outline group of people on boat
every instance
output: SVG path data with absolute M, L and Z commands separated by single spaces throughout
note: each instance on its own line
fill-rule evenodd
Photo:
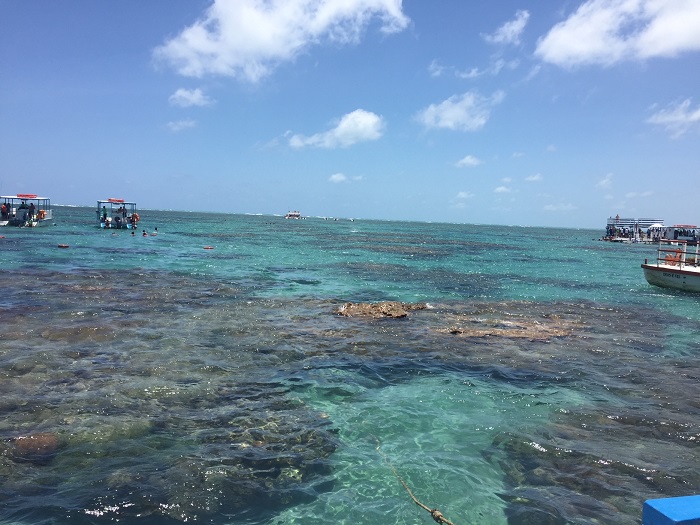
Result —
M 1 213 L 1 218 L 4 220 L 10 220 L 12 211 L 12 207 L 11 203 L 7 202 L 8 203 L 3 203 L 0 209 Z
M 697 227 L 684 227 L 675 226 L 671 227 L 652 227 L 647 230 L 647 240 L 655 243 L 664 240 L 682 240 L 691 245 L 697 244 L 699 237 Z
M 635 229 L 626 226 L 620 227 L 613 225 L 608 225 L 606 228 L 606 234 L 605 239 L 635 239 Z M 641 229 L 637 229 L 637 238 L 641 237 L 643 233 Z
M 127 208 L 123 206 L 117 209 L 113 217 L 110 217 L 106 206 L 102 206 L 102 222 L 105 228 L 117 228 L 117 229 L 130 227 L 135 229 L 140 219 L 138 213 L 134 212 L 129 216 Z
M 641 227 L 631 228 L 626 226 L 620 227 L 613 225 L 606 226 L 606 234 L 603 240 L 620 240 L 620 239 L 638 242 L 656 243 L 663 239 L 685 240 L 691 243 L 696 243 L 700 235 L 697 228 L 684 228 L 657 226 L 651 226 L 644 231 Z
M 664 229 L 660 227 L 651 227 L 647 229 L 646 236 L 649 241 L 653 242 L 657 242 L 663 238 Z
M 674 227 L 672 234 L 674 240 L 682 239 L 688 241 L 695 244 L 698 240 L 698 231 L 697 227 Z
M 12 202 L 4 202 L 0 207 L 0 217 L 4 220 L 14 219 L 18 221 L 31 221 L 37 219 L 44 219 L 45 211 L 43 210 L 37 210 L 33 201 L 27 204 L 26 200 L 22 200 L 19 206 L 14 210 Z

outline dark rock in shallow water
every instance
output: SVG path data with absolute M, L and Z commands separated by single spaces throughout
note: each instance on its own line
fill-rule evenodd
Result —
M 503 499 L 509 502 L 509 505 L 505 511 L 509 525 L 565 525 L 567 522 L 559 513 L 555 506 L 523 497 L 511 497 L 507 495 L 500 495 Z
M 404 303 L 393 301 L 376 303 L 346 303 L 339 308 L 337 312 L 340 316 L 353 317 L 390 318 L 402 318 L 407 317 L 409 311 L 426 309 L 427 305 L 423 303 Z
M 18 437 L 12 442 L 11 455 L 15 460 L 39 463 L 46 463 L 52 459 L 59 447 L 59 441 L 58 436 L 54 433 L 46 432 L 26 436 Z

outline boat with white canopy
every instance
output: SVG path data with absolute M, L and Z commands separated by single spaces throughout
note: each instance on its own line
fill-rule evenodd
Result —
M 46 197 L 41 197 L 35 194 L 18 194 L 14 195 L 0 196 L 0 226 L 34 227 L 49 224 L 53 219 L 50 199 Z

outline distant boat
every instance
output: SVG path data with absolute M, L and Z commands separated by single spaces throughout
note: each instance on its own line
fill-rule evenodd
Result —
M 618 215 L 607 218 L 606 233 L 602 240 L 613 242 L 626 242 L 624 243 L 639 242 L 645 240 L 657 233 L 659 228 L 663 228 L 663 219 L 655 218 L 622 218 Z
M 665 227 L 661 230 L 661 238 L 672 240 L 681 240 L 688 241 L 688 245 L 694 245 L 700 237 L 700 228 L 696 225 L 679 224 Z
M 136 211 L 136 204 L 133 202 L 128 202 L 123 199 L 114 198 L 110 198 L 105 200 L 98 200 L 96 210 L 97 224 L 100 228 L 135 229 L 140 220 L 140 216 Z
M 45 197 L 40 197 L 35 194 L 17 194 L 8 196 L 0 196 L 0 205 L 1 209 L 0 222 L 0 226 L 34 227 L 49 224 L 53 219 L 50 199 Z
M 287 219 L 301 219 L 302 217 L 299 211 L 289 211 L 285 216 L 284 218 Z
M 645 278 L 649 284 L 661 287 L 681 290 L 689 292 L 700 293 L 700 247 L 700 243 L 695 244 L 693 253 L 688 252 L 688 241 L 667 239 L 659 242 L 656 261 L 651 263 L 647 260 L 641 265 Z

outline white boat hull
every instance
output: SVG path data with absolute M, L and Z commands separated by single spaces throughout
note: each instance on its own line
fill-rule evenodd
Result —
M 690 292 L 700 293 L 700 268 L 695 266 L 686 266 L 680 267 L 675 265 L 657 264 L 641 264 L 645 278 L 649 284 L 661 287 L 675 289 Z

